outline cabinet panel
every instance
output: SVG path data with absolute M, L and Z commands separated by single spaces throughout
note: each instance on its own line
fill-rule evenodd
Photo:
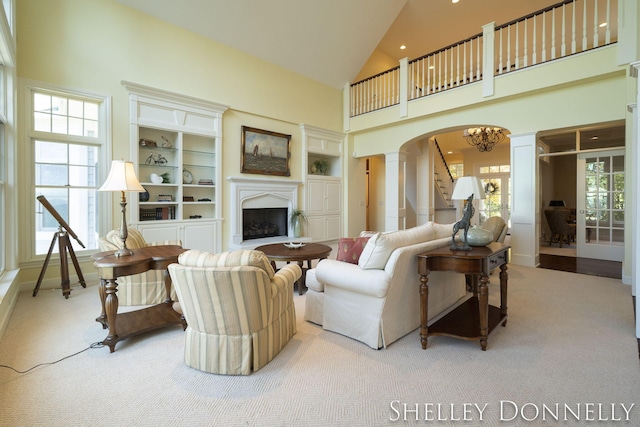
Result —
M 324 240 L 325 232 L 325 217 L 321 216 L 314 217 L 308 217 L 306 223 L 307 229 L 305 234 L 309 237 L 314 241 L 320 241 Z
M 183 247 L 190 249 L 195 249 L 215 253 L 218 249 L 216 244 L 217 240 L 217 235 L 216 224 L 209 223 L 205 224 L 190 224 L 184 227 Z
M 158 242 L 166 240 L 182 240 L 181 238 L 180 231 L 178 227 L 174 225 L 169 226 L 165 225 L 158 225 L 154 224 L 152 225 L 140 224 L 137 228 L 140 232 L 144 238 L 146 242 L 150 243 L 153 242 Z
M 338 214 L 341 212 L 341 188 L 342 186 L 341 181 L 330 181 L 325 184 L 325 213 L 329 213 Z
M 325 217 L 325 240 L 336 240 L 342 237 L 341 228 L 341 218 L 338 214 L 334 216 L 329 216 Z
M 325 207 L 325 184 L 323 181 L 313 180 L 309 180 L 307 184 L 307 194 L 308 200 L 307 215 L 321 214 L 324 213 Z

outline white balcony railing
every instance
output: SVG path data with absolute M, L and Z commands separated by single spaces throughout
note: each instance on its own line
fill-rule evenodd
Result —
M 618 0 L 567 0 L 497 27 L 492 24 L 484 25 L 482 33 L 411 61 L 401 61 L 399 66 L 351 85 L 349 94 L 350 118 L 401 103 L 405 92 L 409 101 L 463 85 L 525 68 L 617 42 Z M 400 84 L 406 74 L 407 87 L 401 89 Z

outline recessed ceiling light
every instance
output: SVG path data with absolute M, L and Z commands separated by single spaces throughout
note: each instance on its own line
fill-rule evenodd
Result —
M 459 0 L 452 0 L 452 3 L 455 3 L 453 4 L 458 3 Z
M 401 45 L 400 48 L 402 50 L 406 49 L 406 46 L 405 45 Z
M 448 151 L 447 154 L 453 154 L 453 151 Z
M 604 23 L 599 24 L 599 27 L 602 28 L 607 26 L 607 22 L 602 22 Z
M 590 138 L 593 140 L 598 140 L 598 136 L 594 136 Z

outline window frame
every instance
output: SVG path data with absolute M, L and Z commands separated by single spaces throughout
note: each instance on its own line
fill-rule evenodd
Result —
M 36 254 L 36 211 L 40 211 L 40 203 L 36 198 L 36 192 L 35 145 L 35 141 L 45 141 L 96 146 L 98 150 L 98 161 L 97 182 L 102 183 L 106 177 L 111 159 L 111 97 L 100 93 L 77 90 L 35 81 L 24 80 L 22 84 L 23 88 L 23 98 L 25 105 L 25 132 L 26 146 L 29 152 L 30 166 L 27 170 L 30 196 L 27 204 L 29 213 L 28 226 L 28 242 L 25 246 L 23 256 L 26 261 L 43 260 L 47 254 Z M 98 128 L 98 137 L 89 137 L 38 131 L 34 131 L 34 93 L 40 93 L 94 102 L 99 105 L 98 110 L 99 123 Z M 96 201 L 96 222 L 99 235 L 105 235 L 110 226 L 112 214 L 112 202 L 111 193 L 97 192 Z M 71 239 L 75 254 L 80 258 L 88 257 L 98 249 L 84 249 Z M 58 258 L 57 252 L 51 256 Z M 96 189 L 100 187 L 97 183 Z

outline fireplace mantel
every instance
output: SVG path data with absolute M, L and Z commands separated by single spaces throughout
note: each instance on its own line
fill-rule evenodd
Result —
M 294 239 L 293 230 L 288 231 L 288 236 L 272 237 L 260 239 L 243 240 L 242 219 L 242 208 L 287 208 L 289 213 L 294 209 L 298 209 L 298 188 L 302 182 L 293 180 L 266 178 L 226 177 L 231 184 L 231 230 L 230 249 L 250 249 L 264 244 L 284 242 Z

